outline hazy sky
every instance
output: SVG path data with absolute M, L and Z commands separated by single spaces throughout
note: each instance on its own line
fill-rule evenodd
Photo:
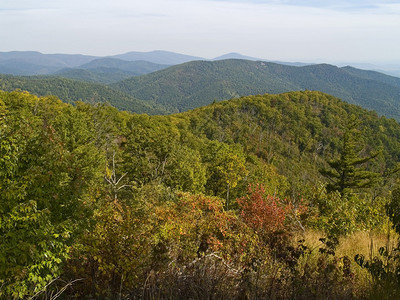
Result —
M 111 55 L 134 51 L 166 50 L 208 58 L 212 58 L 230 52 L 238 52 L 245 55 L 274 60 L 326 62 L 393 62 L 400 63 L 400 1 L 386 0 L 381 1 L 367 0 L 344 1 L 338 0 L 139 0 L 0 0 L 0 51 L 33 50 L 45 53 L 78 53 L 96 55 Z

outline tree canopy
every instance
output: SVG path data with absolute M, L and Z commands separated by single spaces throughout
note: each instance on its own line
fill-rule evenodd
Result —
M 301 291 L 311 298 L 321 281 L 328 286 L 335 284 L 334 291 L 342 295 L 344 282 L 350 282 L 351 275 L 342 257 L 334 257 L 334 242 L 326 242 L 317 255 L 319 262 L 311 273 L 302 268 L 301 257 L 314 254 L 303 244 L 291 245 L 292 236 L 308 228 L 315 229 L 339 237 L 358 230 L 381 230 L 391 219 L 394 224 L 399 217 L 394 213 L 399 192 L 395 189 L 400 158 L 400 126 L 396 121 L 382 117 L 319 92 L 295 92 L 277 95 L 252 96 L 220 102 L 184 113 L 166 116 L 150 116 L 122 112 L 104 103 L 92 104 L 77 102 L 73 105 L 64 103 L 54 96 L 38 97 L 22 91 L 0 92 L 0 256 L 0 298 L 49 297 L 52 292 L 65 290 L 68 298 L 112 298 L 159 297 L 194 298 L 196 291 L 207 291 L 211 297 L 247 295 L 251 298 L 266 297 L 273 292 L 276 297 L 289 299 Z M 275 280 L 274 270 L 281 270 L 281 279 L 274 287 L 269 284 Z M 297 279 L 300 271 L 304 274 L 304 290 L 299 288 Z

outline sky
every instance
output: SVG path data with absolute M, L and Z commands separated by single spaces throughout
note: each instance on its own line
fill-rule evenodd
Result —
M 388 0 L 356 0 L 350 1 L 334 0 L 137 0 L 0 0 L 0 52 L 30 50 L 45 53 L 64 53 L 103 56 L 119 54 L 134 51 L 166 50 L 206 58 L 212 58 L 231 52 L 270 60 L 332 63 L 343 62 L 382 63 L 400 63 L 400 1 Z

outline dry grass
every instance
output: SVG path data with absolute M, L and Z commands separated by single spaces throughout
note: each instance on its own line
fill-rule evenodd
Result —
M 365 269 L 360 267 L 354 260 L 355 254 L 362 254 L 367 259 L 377 256 L 379 248 L 383 246 L 389 247 L 389 249 L 394 247 L 397 241 L 396 236 L 393 232 L 389 234 L 361 231 L 363 232 L 356 232 L 348 236 L 339 239 L 339 244 L 335 252 L 335 257 L 339 258 L 346 256 L 351 260 L 351 268 L 354 275 L 354 291 L 356 295 L 361 298 L 368 298 L 371 292 L 372 282 L 372 278 L 369 272 Z M 303 259 L 307 260 L 299 263 L 301 264 L 307 263 L 309 264 L 313 262 L 318 258 L 318 249 L 324 246 L 320 239 L 322 237 L 326 237 L 326 235 L 322 232 L 308 230 L 301 235 L 295 237 L 294 243 L 300 239 L 304 239 L 306 244 L 312 251 L 311 255 Z
M 383 246 L 389 246 L 390 248 L 395 246 L 396 241 L 395 236 L 391 231 L 390 235 L 381 233 L 362 231 L 353 233 L 353 234 L 339 239 L 339 244 L 336 250 L 336 253 L 338 257 L 345 256 L 352 258 L 357 254 L 362 254 L 368 258 L 377 255 L 379 248 Z M 301 239 L 305 240 L 308 247 L 312 249 L 317 249 L 323 245 L 319 239 L 327 236 L 323 232 L 308 230 L 300 235 L 298 235 L 293 238 L 293 243 Z

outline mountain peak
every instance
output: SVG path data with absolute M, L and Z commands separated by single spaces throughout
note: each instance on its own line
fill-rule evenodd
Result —
M 251 57 L 249 56 L 245 56 L 239 53 L 235 52 L 231 52 L 215 58 L 212 60 L 216 60 L 233 59 L 240 59 L 256 61 L 263 60 L 263 59 Z
M 123 54 L 116 55 L 111 57 L 131 61 L 139 61 L 137 60 L 147 61 L 158 64 L 171 65 L 180 64 L 196 60 L 204 60 L 204 58 L 187 55 L 168 51 L 160 50 L 155 50 L 150 52 L 140 52 L 134 51 Z

